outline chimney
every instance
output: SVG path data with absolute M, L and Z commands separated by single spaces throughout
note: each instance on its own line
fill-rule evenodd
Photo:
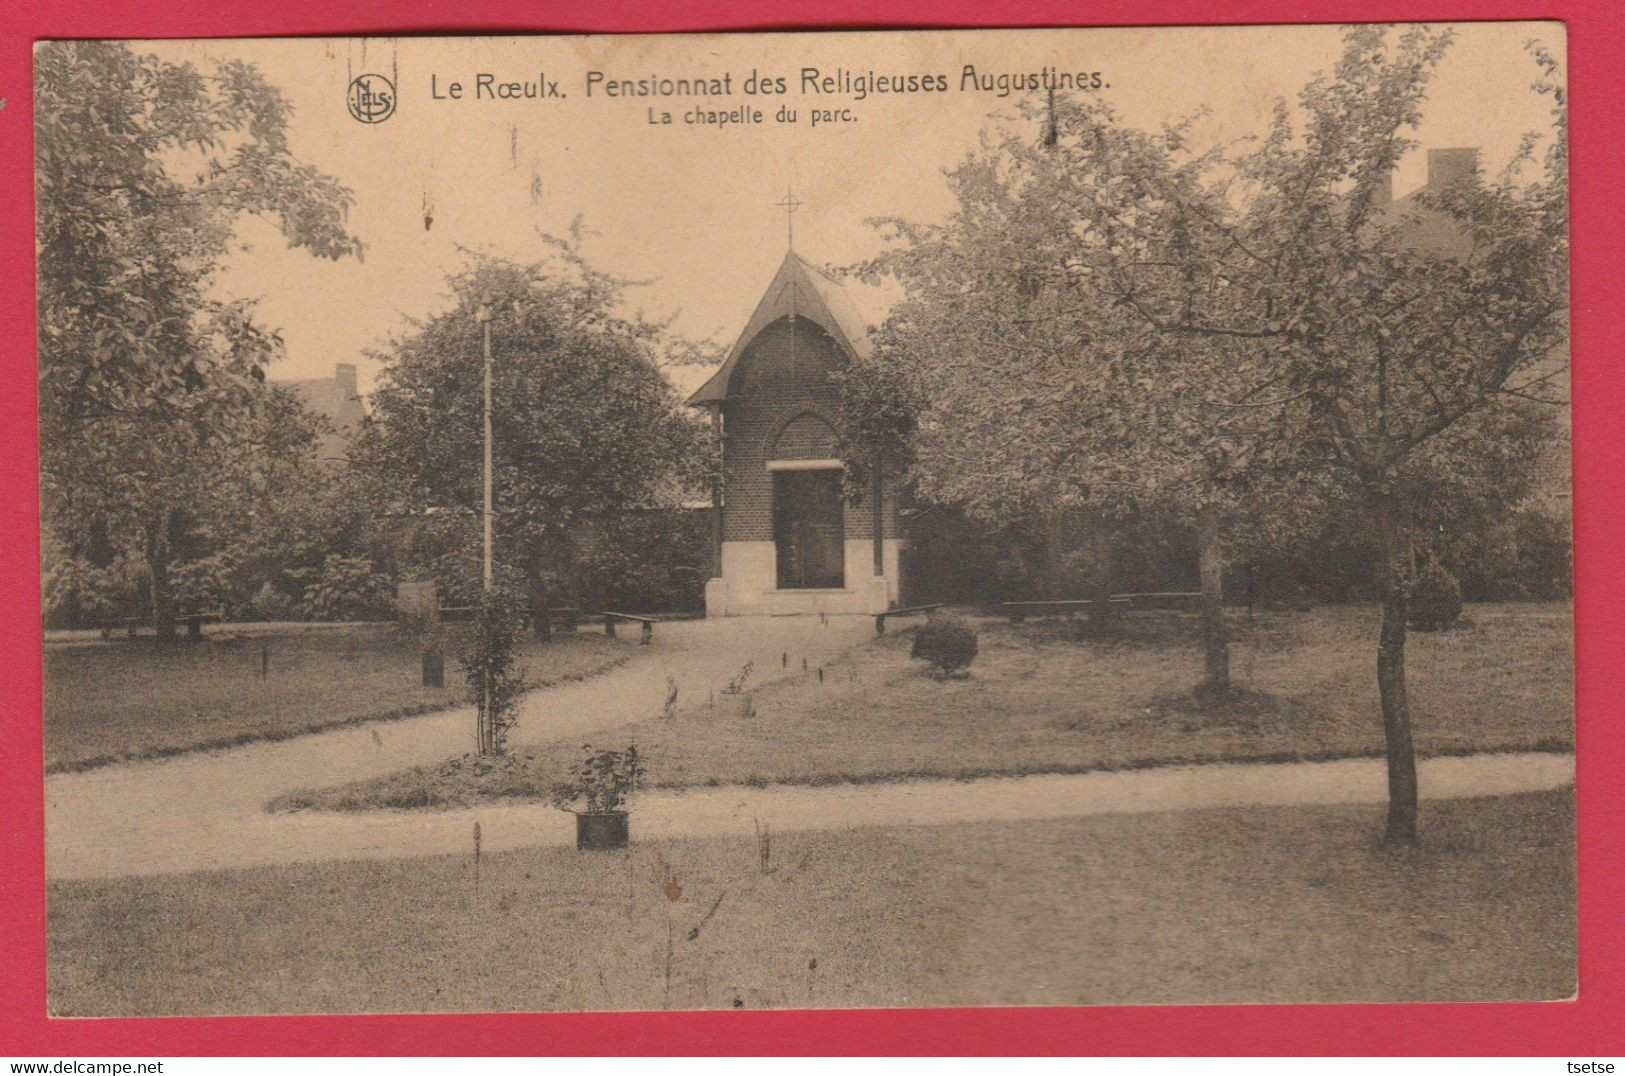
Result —
M 358 394 L 357 387 L 357 366 L 349 363 L 336 363 L 334 379 L 338 384 L 345 399 L 356 398 Z
M 1454 184 L 1471 181 L 1476 177 L 1478 168 L 1478 147 L 1466 148 L 1445 148 L 1429 150 L 1427 155 L 1428 171 L 1427 187 L 1438 190 Z

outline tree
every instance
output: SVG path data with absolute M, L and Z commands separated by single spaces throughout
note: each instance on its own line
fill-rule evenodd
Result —
M 926 491 L 988 509 L 1107 504 L 1109 495 L 1177 490 L 1199 519 L 1242 496 L 1282 503 L 1277 490 L 1312 490 L 1332 504 L 1351 496 L 1380 549 L 1375 575 L 1383 606 L 1377 665 L 1389 776 L 1388 840 L 1406 844 L 1416 837 L 1417 788 L 1404 664 L 1406 605 L 1418 524 L 1453 503 L 1516 500 L 1549 422 L 1538 414 L 1566 371 L 1567 225 L 1564 101 L 1554 60 L 1537 51 L 1538 91 L 1553 97 L 1555 128 L 1542 161 L 1532 134 L 1497 179 L 1476 176 L 1420 196 L 1413 212 L 1390 211 L 1383 196 L 1396 163 L 1410 147 L 1428 79 L 1450 43 L 1448 31 L 1350 28 L 1339 64 L 1300 94 L 1301 129 L 1284 103 L 1259 140 L 1198 153 L 1183 125 L 1148 134 L 1126 126 L 1097 100 L 1057 100 L 1039 146 L 1011 138 L 989 146 L 950 175 L 960 210 L 938 229 L 892 223 L 903 246 L 869 268 L 897 273 L 912 291 L 883 333 L 879 353 L 921 388 L 915 462 Z M 1204 591 L 1216 591 L 1211 556 Z
M 908 444 L 921 493 L 1001 522 L 1042 519 L 1056 544 L 1081 533 L 1092 580 L 1092 622 L 1103 628 L 1111 611 L 1113 525 L 1151 512 L 1196 525 L 1204 602 L 1205 697 L 1217 699 L 1229 691 L 1228 642 L 1221 609 L 1226 546 L 1275 539 L 1315 503 L 1291 472 L 1252 450 L 1263 436 L 1262 418 L 1245 409 L 1216 422 L 1210 396 L 1246 388 L 1232 372 L 1230 344 L 1220 339 L 1175 340 L 1146 330 L 1143 318 L 1119 302 L 1108 280 L 1078 262 L 1072 232 L 1078 172 L 1055 124 L 1061 119 L 1052 103 L 1039 146 L 1010 136 L 949 173 L 958 211 L 934 228 L 885 222 L 903 245 L 861 269 L 897 278 L 908 294 L 881 330 L 873 358 L 855 363 L 845 379 L 848 425 L 863 432 L 883 424 Z M 1133 152 L 1157 160 L 1184 136 L 1178 129 L 1162 136 L 1132 134 Z
M 477 311 L 488 309 L 493 361 L 493 394 L 495 542 L 499 567 L 530 584 L 560 586 L 582 555 L 576 546 L 589 530 L 598 542 L 628 533 L 608 518 L 625 510 L 676 503 L 684 489 L 700 482 L 704 464 L 699 427 L 684 411 L 657 364 L 661 326 L 616 314 L 626 283 L 597 272 L 580 257 L 577 237 L 549 242 L 549 256 L 527 266 L 478 255 L 449 280 L 451 309 L 419 322 L 378 357 L 387 363 L 373 401 L 373 419 L 358 448 L 357 465 L 380 493 L 379 512 L 410 520 L 418 533 L 417 548 L 404 555 L 458 593 L 471 593 L 478 577 L 478 515 L 482 500 L 482 343 Z
M 1070 103 L 1059 142 L 1073 198 L 1056 200 L 1069 260 L 1159 338 L 1224 344 L 1223 391 L 1203 391 L 1214 423 L 1251 413 L 1248 455 L 1269 467 L 1311 460 L 1334 482 L 1351 487 L 1379 548 L 1376 576 L 1383 606 L 1377 665 L 1389 776 L 1388 840 L 1400 844 L 1416 839 L 1417 786 L 1405 673 L 1406 608 L 1419 518 L 1435 509 L 1434 492 L 1451 487 L 1483 493 L 1516 490 L 1550 424 L 1537 414 L 1566 370 L 1567 163 L 1563 94 L 1554 60 L 1536 50 L 1537 91 L 1553 98 L 1555 125 L 1542 160 L 1535 159 L 1541 139 L 1531 134 L 1499 177 L 1469 176 L 1420 196 L 1412 213 L 1390 212 L 1382 195 L 1419 119 L 1426 85 L 1451 40 L 1448 31 L 1359 27 L 1346 31 L 1344 53 L 1332 74 L 1314 79 L 1300 95 L 1301 129 L 1283 104 L 1261 140 L 1235 156 L 1191 154 L 1178 139 L 1156 141 L 1124 127 L 1098 103 Z
M 343 225 L 349 194 L 336 181 L 292 157 L 286 142 L 289 105 L 252 65 L 231 61 L 208 71 L 167 63 L 117 42 L 50 42 L 36 52 L 36 168 L 39 382 L 43 515 L 46 527 L 66 532 L 93 525 L 105 541 L 142 557 L 149 575 L 153 616 L 162 637 L 174 636 L 169 568 L 207 491 L 252 464 L 241 454 L 264 439 L 244 430 L 279 409 L 263 385 L 263 366 L 281 352 L 277 335 L 256 322 L 252 303 L 217 299 L 210 291 L 240 218 L 251 213 L 272 221 L 291 244 L 328 259 L 361 252 Z

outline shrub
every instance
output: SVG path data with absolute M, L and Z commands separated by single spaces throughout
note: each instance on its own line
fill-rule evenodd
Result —
M 272 583 L 268 581 L 263 583 L 241 612 L 244 619 L 256 621 L 286 621 L 299 619 L 301 611 L 297 600 L 281 591 Z
M 119 615 L 123 608 L 139 597 L 126 575 L 115 568 L 98 568 L 76 557 L 47 560 L 42 576 L 45 622 L 52 627 L 104 626 Z
M 911 658 L 927 661 L 939 675 L 945 676 L 968 666 L 976 656 L 978 649 L 976 633 L 964 620 L 951 614 L 934 613 L 916 633 L 911 652 Z
M 325 559 L 318 579 L 306 587 L 303 601 L 314 619 L 338 621 L 376 619 L 387 619 L 393 615 L 391 587 L 389 580 L 376 572 L 368 558 L 328 555 Z
M 1461 614 L 1463 606 L 1460 583 L 1448 570 L 1434 561 L 1428 561 L 1422 566 L 1413 589 L 1409 609 L 1409 623 L 1417 631 L 1431 631 L 1446 630 L 1453 626 Z
M 482 755 L 499 755 L 505 753 L 508 732 L 516 722 L 521 698 L 530 687 L 517 663 L 519 638 L 523 628 L 523 601 L 513 590 L 497 588 L 482 594 L 472 631 L 462 641 L 459 657 L 463 665 L 470 698 L 476 708 L 478 753 Z
M 233 573 L 236 566 L 227 554 L 216 555 L 179 564 L 171 570 L 171 582 L 176 608 L 186 611 L 206 611 L 227 609 L 233 598 Z
M 608 749 L 596 751 L 589 745 L 584 747 L 585 757 L 570 771 L 569 780 L 555 785 L 552 791 L 552 801 L 561 810 L 601 813 L 623 810 L 628 798 L 645 772 L 636 746 L 632 745 L 623 751 Z

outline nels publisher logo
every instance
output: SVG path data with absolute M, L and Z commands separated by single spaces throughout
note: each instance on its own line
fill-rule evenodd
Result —
M 358 76 L 351 81 L 347 94 L 348 109 L 353 118 L 362 123 L 371 124 L 381 123 L 394 113 L 396 106 L 396 91 L 392 82 L 385 76 L 370 73 Z

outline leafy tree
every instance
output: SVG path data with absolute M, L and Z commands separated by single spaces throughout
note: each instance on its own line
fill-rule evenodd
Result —
M 1222 615 L 1222 581 L 1227 546 L 1280 542 L 1317 502 L 1292 471 L 1254 452 L 1263 421 L 1249 408 L 1220 417 L 1210 401 L 1246 387 L 1231 369 L 1228 340 L 1174 340 L 1147 331 L 1143 318 L 1119 302 L 1107 279 L 1077 261 L 1073 231 L 1079 171 L 1069 156 L 1075 144 L 1048 137 L 1035 147 L 1012 135 L 965 162 L 948 176 L 959 206 L 946 223 L 932 227 L 886 222 L 903 245 L 861 269 L 898 278 L 908 293 L 880 331 L 873 359 L 854 364 L 845 381 L 849 426 L 863 431 L 879 424 L 909 445 L 915 479 L 926 498 L 954 503 L 995 522 L 1040 521 L 1060 548 L 1081 533 L 1090 569 L 1093 623 L 1107 621 L 1114 578 L 1111 536 L 1131 519 L 1156 514 L 1194 525 L 1199 541 L 1206 648 L 1205 693 L 1222 695 L 1229 687 L 1228 643 Z M 1184 136 L 1177 131 L 1157 137 L 1134 134 L 1136 152 L 1156 157 Z
M 1473 501 L 1507 507 L 1523 496 L 1536 450 L 1552 424 L 1539 412 L 1566 371 L 1567 168 L 1563 96 L 1554 60 L 1537 51 L 1538 91 L 1553 97 L 1556 130 L 1541 161 L 1531 135 L 1502 174 L 1425 192 L 1413 213 L 1392 212 L 1382 195 L 1416 125 L 1428 79 L 1450 43 L 1448 31 L 1354 27 L 1333 73 L 1314 79 L 1300 95 L 1301 127 L 1283 103 L 1261 137 L 1236 150 L 1194 151 L 1184 126 L 1148 133 L 1129 128 L 1097 100 L 1058 100 L 1039 146 L 1008 138 L 970 159 L 951 175 L 960 211 L 939 229 L 892 222 L 903 247 L 872 265 L 910 284 L 911 296 L 884 330 L 879 350 L 926 401 L 911 442 L 925 491 L 993 513 L 1047 506 L 1108 508 L 1113 498 L 1173 493 L 1188 511 L 1260 518 L 1259 503 L 1290 504 L 1308 490 L 1334 505 L 1348 498 L 1379 547 L 1376 582 L 1384 604 L 1377 665 L 1389 770 L 1389 840 L 1414 841 L 1417 793 L 1403 654 L 1416 534 Z
M 483 462 L 483 382 L 481 306 L 488 310 L 493 369 L 495 545 L 500 568 L 530 585 L 562 586 L 583 560 L 604 560 L 603 544 L 630 533 L 610 517 L 626 510 L 676 503 L 684 489 L 702 482 L 704 463 L 699 426 L 684 411 L 658 366 L 661 326 L 617 314 L 626 283 L 599 273 L 580 257 L 578 238 L 550 242 L 549 256 L 528 266 L 478 255 L 449 280 L 452 307 L 420 322 L 379 357 L 387 363 L 373 401 L 373 419 L 357 451 L 358 468 L 383 495 L 378 511 L 403 521 L 414 536 L 398 555 L 460 594 L 477 587 Z
M 250 64 L 228 61 L 211 70 L 165 62 L 116 42 L 50 42 L 36 52 L 36 203 L 39 289 L 38 326 L 43 514 L 46 526 L 66 533 L 69 555 L 87 551 L 72 532 L 94 526 L 102 543 L 145 562 L 153 615 L 163 637 L 174 636 L 170 567 L 196 516 L 209 511 L 209 493 L 244 484 L 278 434 L 261 420 L 288 412 L 264 387 L 263 365 L 280 353 L 280 339 L 256 321 L 252 303 L 215 298 L 210 290 L 240 218 L 250 213 L 272 221 L 292 245 L 328 259 L 361 252 L 343 225 L 349 194 L 336 181 L 292 157 L 285 136 L 290 107 Z
M 1538 91 L 1553 97 L 1555 132 L 1538 162 L 1539 139 L 1530 135 L 1499 177 L 1474 176 L 1421 195 L 1414 213 L 1390 212 L 1383 195 L 1397 160 L 1411 147 L 1428 79 L 1451 41 L 1447 30 L 1358 27 L 1347 31 L 1344 53 L 1332 74 L 1314 79 L 1300 95 L 1301 128 L 1283 105 L 1260 141 L 1233 158 L 1188 153 L 1177 137 L 1156 142 L 1123 127 L 1098 103 L 1071 104 L 1059 141 L 1075 194 L 1056 226 L 1067 236 L 1071 263 L 1161 339 L 1221 346 L 1222 362 L 1196 366 L 1213 423 L 1250 413 L 1247 455 L 1266 467 L 1293 469 L 1310 460 L 1352 493 L 1379 548 L 1377 571 L 1383 611 L 1377 666 L 1389 768 L 1388 840 L 1405 844 L 1415 839 L 1417 788 L 1403 658 L 1417 527 L 1444 506 L 1477 496 L 1507 505 L 1522 493 L 1550 417 L 1539 413 L 1566 370 L 1567 165 L 1563 93 L 1554 60 L 1537 51 Z

